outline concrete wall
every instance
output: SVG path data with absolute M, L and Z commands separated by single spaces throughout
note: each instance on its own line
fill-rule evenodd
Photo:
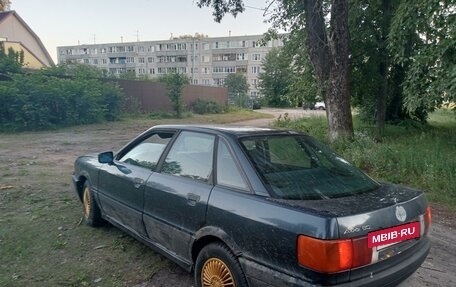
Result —
M 160 83 L 148 81 L 124 80 L 116 80 L 120 87 L 122 88 L 127 99 L 127 109 L 138 109 L 142 112 L 165 111 L 172 111 L 172 105 L 166 93 L 165 87 Z M 228 94 L 226 87 L 213 87 L 190 85 L 186 85 L 183 90 L 183 96 L 186 108 L 190 106 L 192 102 L 198 99 L 209 100 L 215 101 L 225 106 L 227 105 Z

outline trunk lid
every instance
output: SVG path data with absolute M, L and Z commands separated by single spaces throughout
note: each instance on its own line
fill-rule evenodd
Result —
M 425 213 L 428 204 L 425 196 L 422 191 L 402 186 L 386 183 L 382 183 L 380 187 L 374 190 L 361 194 L 339 198 L 316 200 L 297 200 L 275 199 L 272 200 L 286 205 L 318 216 L 335 219 L 339 223 L 333 226 L 339 229 L 334 232 L 330 232 L 335 235 L 338 234 L 337 238 L 348 238 L 357 237 L 365 235 L 369 232 L 415 221 L 419 221 L 419 216 Z M 322 239 L 337 239 L 328 237 Z

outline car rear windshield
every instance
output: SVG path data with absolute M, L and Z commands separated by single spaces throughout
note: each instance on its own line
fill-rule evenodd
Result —
M 370 191 L 379 187 L 377 183 L 358 169 L 336 154 L 327 147 L 307 135 L 270 135 L 241 138 L 241 144 L 256 169 L 274 196 L 279 198 L 300 200 L 327 199 L 349 196 Z

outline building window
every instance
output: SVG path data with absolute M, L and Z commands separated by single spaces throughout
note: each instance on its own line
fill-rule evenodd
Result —
M 252 54 L 252 60 L 255 61 L 261 61 L 261 54 Z
M 223 78 L 214 78 L 213 81 L 214 81 L 214 85 L 217 86 L 224 86 L 225 82 L 225 79 Z
M 236 73 L 247 73 L 247 66 L 245 65 L 241 66 L 237 66 L 236 69 Z
M 238 53 L 237 55 L 236 53 L 236 60 L 238 61 L 242 61 L 247 59 L 247 55 L 249 54 L 242 53 Z
M 203 55 L 202 58 L 202 62 L 210 62 L 210 56 L 208 55 Z
M 94 65 L 98 65 L 98 61 L 99 63 L 98 59 L 93 59 L 93 63 Z
M 230 66 L 226 67 L 213 67 L 213 73 L 235 73 L 236 69 L 234 68 L 236 67 Z
M 251 68 L 251 72 L 254 74 L 256 74 L 260 73 L 260 67 L 258 66 L 252 66 Z
M 148 57 L 148 63 L 153 63 L 154 61 L 154 57 Z
M 144 57 L 140 57 L 139 59 L 138 57 L 138 62 L 141 63 L 145 63 L 145 58 Z
M 100 61 L 102 61 L 102 64 L 107 64 L 107 60 L 108 59 L 104 58 Z

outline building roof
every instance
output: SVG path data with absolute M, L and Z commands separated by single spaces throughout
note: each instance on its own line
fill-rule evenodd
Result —
M 11 11 L 0 12 L 0 25 L 1 27 L 3 21 L 9 17 L 15 17 L 30 34 L 35 40 L 42 50 L 48 62 L 52 65 L 54 65 L 54 62 L 51 57 L 47 50 L 40 39 L 37 35 L 27 24 L 18 14 L 16 11 L 13 10 Z M 14 39 L 13 41 L 17 42 L 21 41 L 19 39 Z

